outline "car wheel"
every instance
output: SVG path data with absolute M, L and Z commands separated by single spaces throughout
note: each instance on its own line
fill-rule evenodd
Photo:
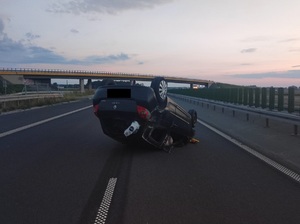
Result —
M 162 77 L 157 77 L 153 79 L 151 83 L 151 88 L 154 90 L 156 98 L 157 98 L 158 103 L 160 107 L 165 107 L 167 102 L 167 84 L 166 80 Z
M 192 127 L 195 127 L 195 125 L 197 121 L 197 112 L 194 110 L 192 109 L 187 112 L 191 115 L 191 119 Z

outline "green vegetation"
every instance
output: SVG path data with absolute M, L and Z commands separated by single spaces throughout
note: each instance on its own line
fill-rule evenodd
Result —
M 64 102 L 69 102 L 81 99 L 91 95 L 93 95 L 94 91 L 87 91 L 84 93 L 76 92 L 72 92 L 66 93 L 59 95 L 56 94 L 52 96 L 47 96 L 40 98 L 24 99 L 20 99 L 12 101 L 4 101 L 0 99 L 0 113 L 17 110 L 21 110 L 48 105 L 52 105 Z
M 16 110 L 20 110 L 27 109 L 34 107 L 38 107 L 46 105 L 51 105 L 64 102 L 68 102 L 77 100 L 94 94 L 93 90 L 89 91 L 87 89 L 85 93 L 81 93 L 78 91 L 74 91 L 70 92 L 71 88 L 65 89 L 69 91 L 52 91 L 54 86 L 49 87 L 43 89 L 42 86 L 39 86 L 38 90 L 42 91 L 47 94 L 41 94 L 35 90 L 38 88 L 35 85 L 32 92 L 29 85 L 27 89 L 27 94 L 23 95 L 17 95 L 24 93 L 24 85 L 21 84 L 17 85 L 6 82 L 0 78 L 0 113 Z
M 5 90 L 6 89 L 6 94 L 11 94 L 15 93 L 22 92 L 22 91 L 24 87 L 24 85 L 13 85 L 9 84 L 9 86 L 7 83 L 7 87 L 5 89 L 4 85 L 2 80 L 0 80 L 0 95 L 3 94 L 5 94 Z

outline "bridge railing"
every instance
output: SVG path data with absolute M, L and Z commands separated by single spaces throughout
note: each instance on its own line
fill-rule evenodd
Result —
M 115 74 L 127 76 L 129 75 L 136 76 L 145 76 L 154 77 L 154 75 L 146 74 L 138 74 L 118 72 L 97 71 L 78 70 L 74 70 L 56 69 L 43 69 L 25 68 L 0 68 L 0 71 L 5 72 L 5 71 L 16 72 L 24 72 L 39 73 L 43 72 L 50 73 L 61 73 L 80 74 L 110 74 L 115 75 Z
M 150 80 L 159 75 L 145 74 L 140 74 L 117 72 L 97 71 L 75 70 L 52 69 L 43 69 L 23 68 L 0 68 L 0 75 L 3 74 L 34 75 L 45 75 L 49 75 L 55 73 L 56 77 L 58 75 L 64 76 L 66 74 L 75 74 L 78 76 L 82 75 L 88 77 L 88 73 L 89 74 L 94 77 L 95 75 L 100 74 L 98 75 L 116 76 L 135 79 L 138 77 L 142 78 L 140 80 L 148 79 Z M 164 76 L 167 80 L 171 80 L 176 82 L 184 82 L 192 84 L 205 83 L 208 85 L 213 83 L 213 81 L 209 80 L 203 80 L 191 78 L 187 78 L 170 76 Z

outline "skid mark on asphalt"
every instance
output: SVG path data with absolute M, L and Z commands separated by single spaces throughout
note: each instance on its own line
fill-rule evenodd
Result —
M 126 201 L 127 189 L 128 180 L 131 166 L 133 152 L 129 150 L 121 145 L 114 150 L 107 160 L 102 170 L 96 183 L 93 191 L 92 191 L 80 217 L 79 224 L 94 224 L 115 223 L 119 223 L 120 220 L 122 220 L 122 211 L 125 206 Z M 114 204 L 114 200 L 118 202 Z M 111 217 L 110 214 L 115 214 Z

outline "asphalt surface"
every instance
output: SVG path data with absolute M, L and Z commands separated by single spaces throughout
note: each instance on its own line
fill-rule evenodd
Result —
M 300 134 L 295 135 L 294 132 L 295 124 L 299 128 L 300 117 L 298 117 L 298 122 L 278 120 L 274 118 L 259 114 L 248 113 L 245 111 L 239 111 L 225 106 L 219 105 L 215 106 L 214 102 L 205 101 L 199 103 L 199 105 L 192 102 L 187 102 L 180 99 L 176 99 L 179 104 L 186 108 L 194 108 L 197 112 L 200 119 L 238 140 L 244 144 L 250 146 L 257 151 L 280 163 L 299 174 L 300 174 Z M 268 125 L 265 123 L 268 117 Z
M 200 124 L 196 125 L 196 137 L 201 141 L 197 144 L 190 144 L 173 150 L 170 154 L 142 145 L 130 147 L 121 144 L 103 135 L 99 122 L 94 116 L 91 107 L 0 138 L 0 223 L 57 223 L 205 223 L 300 223 L 300 185 Z M 91 105 L 90 99 L 79 102 L 64 104 L 0 116 L 0 133 L 76 110 Z M 108 208 L 105 221 L 95 221 L 111 179 L 117 180 L 110 203 L 103 207 Z

